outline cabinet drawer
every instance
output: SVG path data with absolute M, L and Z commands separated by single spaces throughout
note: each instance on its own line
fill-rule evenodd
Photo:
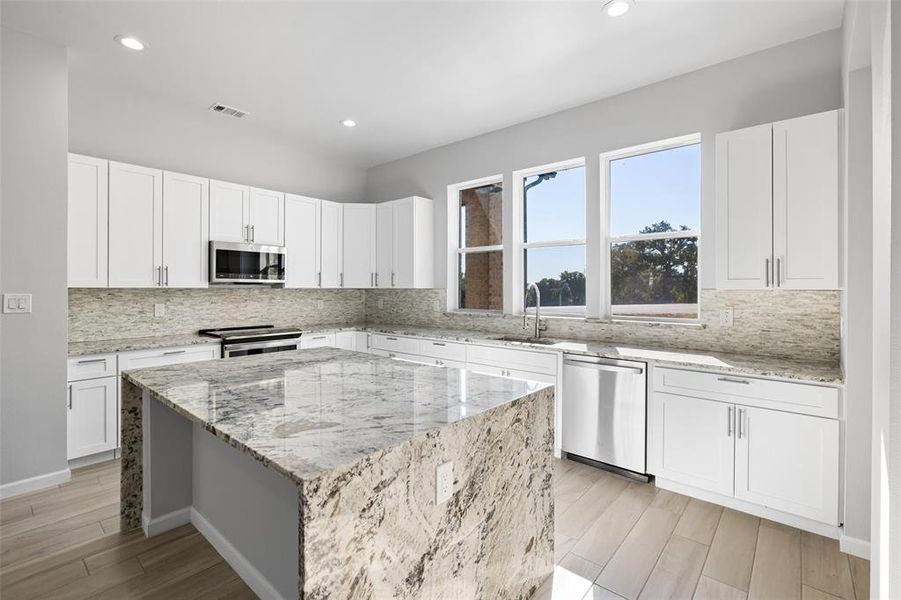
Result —
M 373 348 L 385 350 L 393 352 L 417 355 L 420 354 L 420 339 L 380 334 L 372 334 L 370 345 Z
M 466 355 L 467 363 L 498 366 L 525 372 L 546 374 L 555 376 L 557 367 L 557 355 L 548 353 L 536 352 L 492 346 L 484 346 L 472 345 L 466 347 Z
M 194 346 L 171 348 L 166 348 L 125 353 L 119 354 L 119 372 L 129 370 L 201 361 L 219 358 L 220 345 L 198 345 Z
M 466 346 L 460 343 L 448 342 L 437 340 L 430 340 L 426 339 L 421 341 L 421 353 L 426 356 L 462 362 L 466 360 Z
M 417 355 L 396 352 L 376 349 L 371 352 L 372 354 L 403 361 L 416 363 L 433 365 L 435 360 Z
M 552 375 L 511 369 L 489 365 L 484 365 L 471 363 L 467 363 L 466 369 L 477 373 L 502 377 L 547 383 L 556 385 L 556 377 Z
M 830 387 L 770 380 L 723 373 L 710 373 L 667 368 L 655 368 L 653 380 L 654 391 L 671 393 L 780 410 L 833 418 L 838 418 L 839 389 Z
M 314 334 L 306 335 L 307 334 L 301 336 L 300 347 L 302 349 L 335 346 L 336 340 L 335 334 Z
M 117 357 L 115 353 L 108 354 L 68 358 L 68 382 L 104 377 L 113 376 L 117 375 Z

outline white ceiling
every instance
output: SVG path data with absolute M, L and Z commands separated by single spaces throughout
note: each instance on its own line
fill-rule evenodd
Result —
M 838 27 L 841 23 L 843 0 L 637 0 L 628 15 L 614 20 L 603 13 L 601 0 L 586 2 L 391 2 L 195 2 L 3 1 L 2 24 L 69 47 L 72 85 L 97 80 L 202 113 L 213 102 L 226 103 L 251 112 L 241 126 L 285 135 L 361 166 L 374 165 L 602 98 L 722 61 Z M 111 40 L 118 33 L 135 35 L 150 45 L 142 54 L 125 50 Z M 349 130 L 336 124 L 344 116 L 356 119 L 360 126 Z

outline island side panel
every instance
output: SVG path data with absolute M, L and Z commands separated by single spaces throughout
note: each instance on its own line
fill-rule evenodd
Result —
M 142 389 L 124 379 L 120 379 L 121 390 L 120 395 L 120 421 L 121 431 L 120 435 L 121 453 L 120 498 L 120 524 L 122 532 L 140 528 L 143 508 L 143 445 L 142 422 L 143 417 L 142 398 Z
M 300 486 L 300 597 L 306 600 L 330 598 L 527 598 L 553 570 L 554 501 L 553 496 L 553 388 L 545 388 L 515 401 L 448 426 L 436 432 L 385 451 L 348 467 L 328 472 Z M 447 502 L 435 505 L 436 467 L 450 460 L 454 463 L 454 496 Z

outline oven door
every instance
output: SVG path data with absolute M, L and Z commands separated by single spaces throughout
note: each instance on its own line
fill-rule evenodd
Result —
M 300 344 L 300 338 L 294 338 L 290 339 L 286 339 L 229 344 L 223 345 L 223 358 L 264 354 L 284 351 L 297 350 Z
M 284 247 L 254 244 L 210 241 L 210 283 L 245 283 L 279 284 L 285 282 L 286 253 Z

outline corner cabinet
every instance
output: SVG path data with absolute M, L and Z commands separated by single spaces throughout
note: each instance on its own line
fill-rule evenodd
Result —
M 717 287 L 723 289 L 834 289 L 838 287 L 838 263 L 839 134 L 842 110 L 836 110 L 719 134 L 716 139 Z
M 433 288 L 433 259 L 434 255 L 433 204 L 431 200 L 418 196 L 377 204 L 377 242 L 375 287 L 384 288 Z
M 68 287 L 108 287 L 108 160 L 74 154 L 68 154 L 68 253 Z

